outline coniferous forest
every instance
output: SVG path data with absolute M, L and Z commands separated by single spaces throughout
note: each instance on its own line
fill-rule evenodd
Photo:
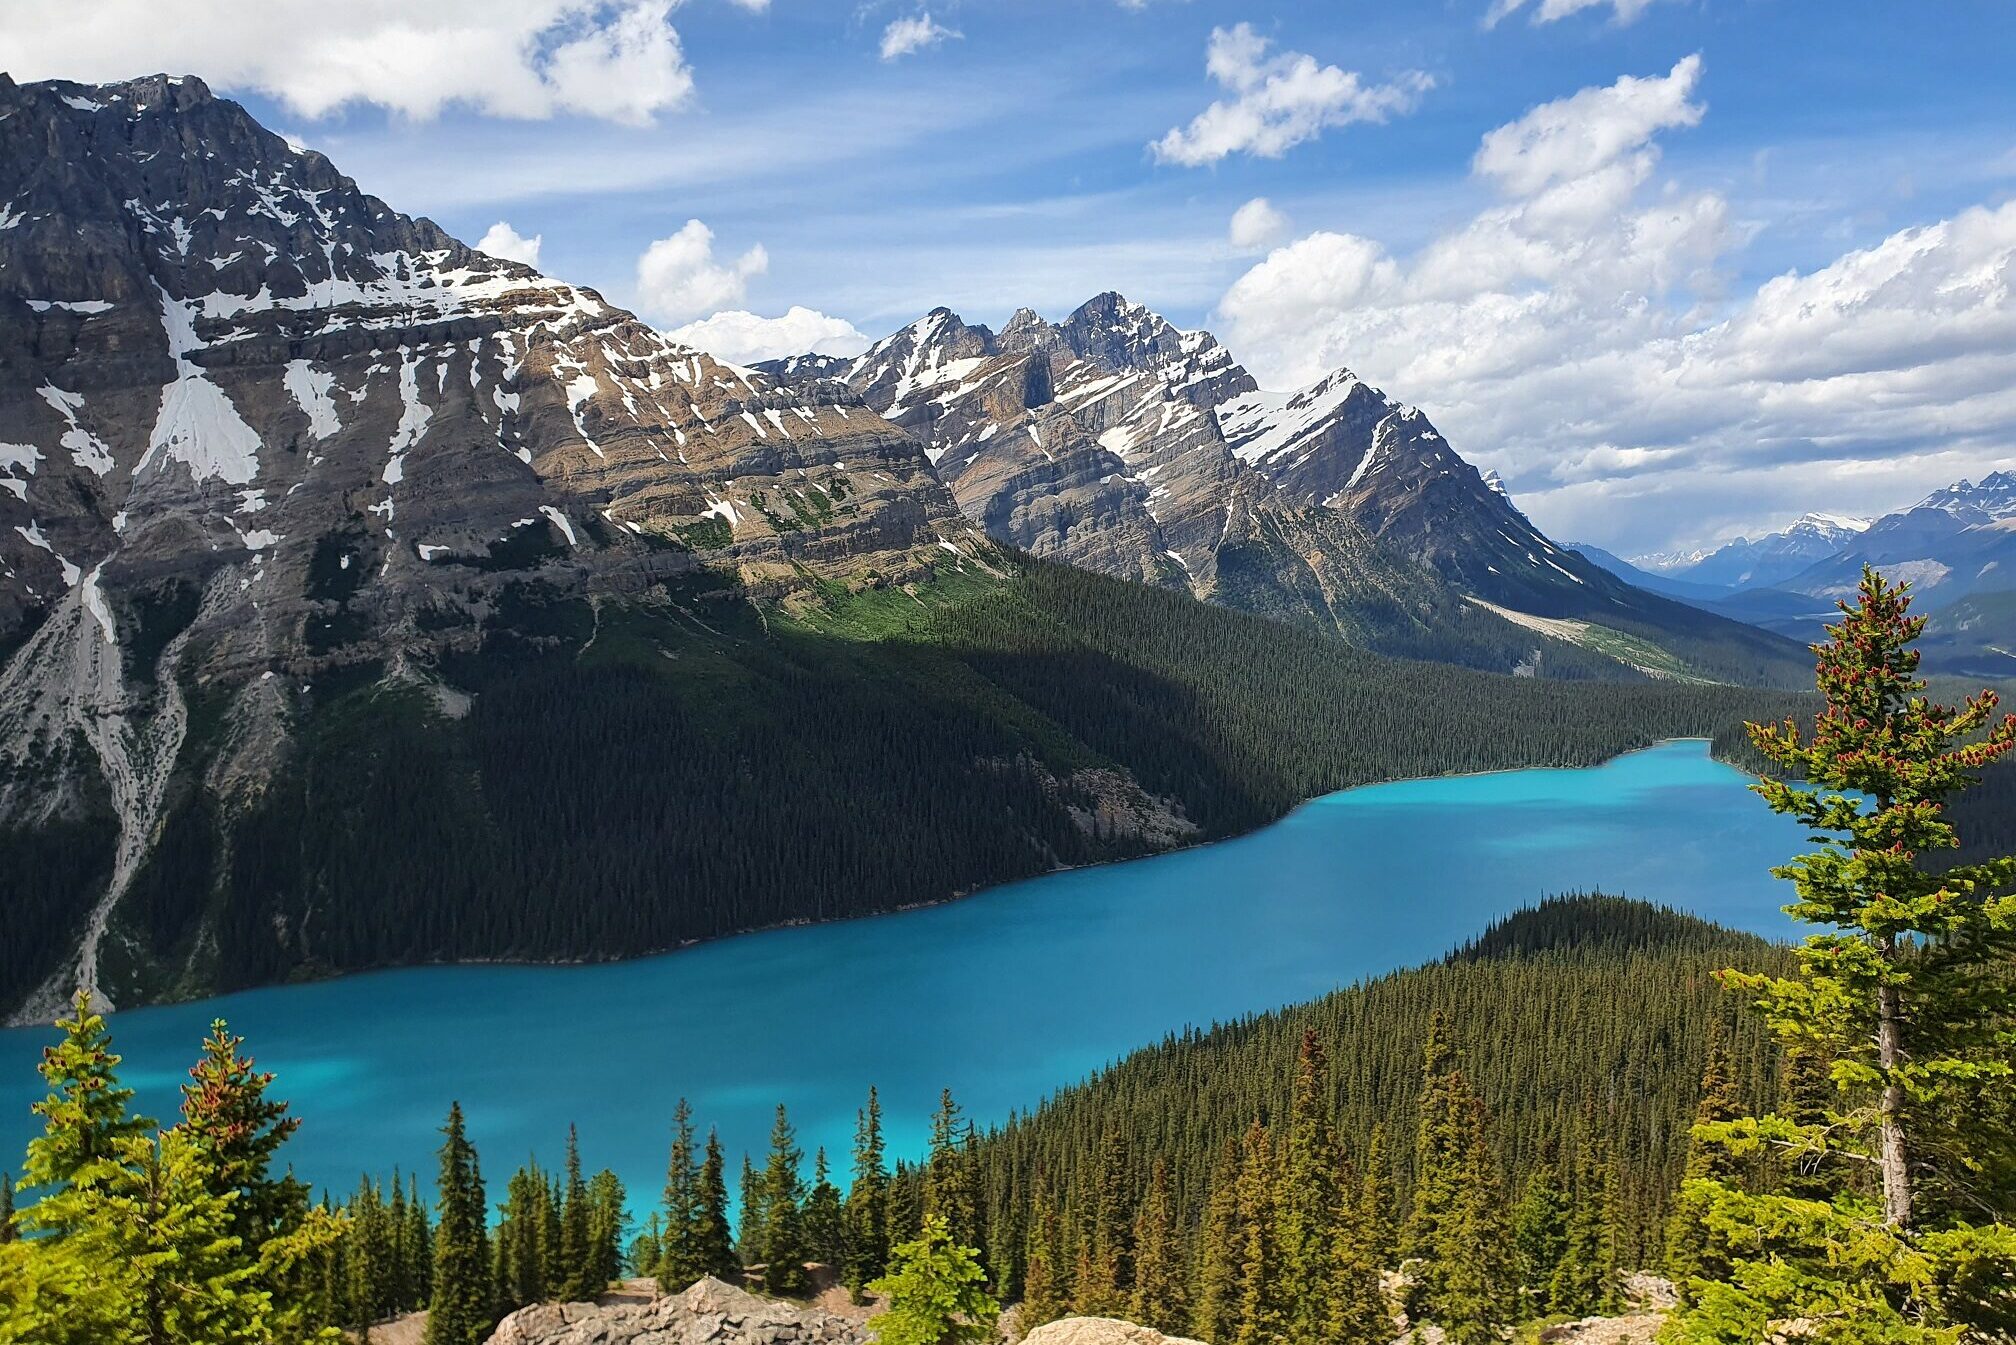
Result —
M 924 1154 L 890 1157 L 871 1087 L 851 1156 L 806 1155 L 780 1105 L 767 1154 L 730 1156 L 683 1104 L 675 1114 L 663 1197 L 633 1195 L 606 1171 L 590 1174 L 571 1130 L 557 1169 L 531 1163 L 489 1188 L 459 1105 L 449 1106 L 431 1202 L 409 1177 L 366 1178 L 347 1202 L 313 1198 L 284 1169 L 285 1142 L 299 1124 L 221 1021 L 200 1046 L 173 1126 L 132 1116 L 107 1026 L 81 993 L 44 1060 L 43 1128 L 0 1206 L 0 1342 L 326 1342 L 424 1304 L 430 1345 L 476 1345 L 516 1305 L 592 1297 L 622 1274 L 652 1275 L 668 1290 L 716 1274 L 789 1299 L 809 1292 L 813 1263 L 832 1268 L 894 1340 L 983 1340 L 1003 1302 L 1021 1330 L 1069 1313 L 1120 1316 L 1223 1345 L 1376 1345 L 1408 1322 L 1432 1322 L 1455 1342 L 1499 1341 L 1511 1327 L 1617 1310 L 1631 1270 L 1665 1272 L 1679 1291 L 1661 1338 L 1681 1345 L 1796 1339 L 1859 1345 L 1956 1345 L 2016 1338 L 2016 857 L 1975 858 L 1944 805 L 2016 746 L 2016 722 L 1987 694 L 1947 707 L 1920 695 L 1908 596 L 1867 572 L 1860 601 L 1818 656 L 1823 708 L 1813 721 L 1751 724 L 1750 747 L 1778 769 L 1756 786 L 1766 806 L 1806 822 L 1821 847 L 1781 867 L 1814 934 L 1795 947 L 1777 946 L 1669 911 L 1599 895 L 1561 897 L 1495 925 L 1436 964 L 1386 976 L 1311 1003 L 1168 1039 L 998 1125 L 978 1126 L 945 1093 Z

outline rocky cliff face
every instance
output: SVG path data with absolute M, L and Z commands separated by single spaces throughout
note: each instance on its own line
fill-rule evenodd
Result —
M 1266 393 L 1208 331 L 1181 332 L 1151 310 L 1108 292 L 1054 324 L 1022 308 L 998 334 L 938 308 L 850 361 L 807 356 L 763 366 L 768 373 L 809 390 L 846 391 L 917 436 L 966 516 L 1002 542 L 1128 579 L 1186 589 L 1207 601 L 1313 623 L 1370 648 L 1510 670 L 1519 665 L 1593 675 L 1685 668 L 1684 658 L 1587 656 L 1587 627 L 1615 623 L 1639 638 L 1699 640 L 1708 627 L 1739 643 L 1772 640 L 1635 589 L 1545 536 L 1515 507 L 1500 481 L 1480 475 L 1416 408 L 1399 403 L 1344 369 L 1287 397 Z
M 118 857 L 79 952 L 27 1007 L 36 1014 L 80 973 L 90 981 L 99 939 L 152 833 L 187 730 L 185 687 L 198 686 L 227 746 L 207 770 L 220 795 L 254 789 L 286 742 L 304 690 L 332 671 L 369 662 L 420 674 L 446 651 L 473 648 L 515 584 L 591 596 L 632 593 L 700 566 L 727 573 L 757 594 L 813 583 L 885 585 L 991 550 L 936 477 L 916 441 L 853 399 L 793 390 L 670 341 L 595 294 L 483 254 L 363 193 L 319 154 L 297 150 L 194 79 L 158 77 L 111 85 L 17 84 L 0 74 L 0 826 L 32 827 L 106 808 L 119 819 Z

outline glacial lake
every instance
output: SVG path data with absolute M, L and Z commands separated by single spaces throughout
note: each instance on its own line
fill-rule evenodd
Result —
M 462 1101 L 493 1197 L 526 1154 L 557 1166 L 569 1122 L 579 1124 L 585 1164 L 617 1171 L 640 1211 L 657 1199 L 676 1099 L 690 1097 L 700 1124 L 720 1127 L 732 1171 L 744 1149 L 762 1159 L 775 1103 L 787 1104 L 807 1154 L 825 1145 L 843 1182 L 854 1118 L 870 1083 L 879 1086 L 893 1154 L 918 1154 L 940 1088 L 947 1086 L 983 1126 L 1169 1032 L 1266 1010 L 1438 957 L 1500 917 L 1552 893 L 1593 889 L 1666 903 L 1778 939 L 1794 932 L 1780 908 L 1792 893 L 1767 870 L 1805 847 L 1802 828 L 1769 812 L 1736 770 L 1713 761 L 1703 740 L 1666 743 L 1591 769 L 1522 771 L 1374 785 L 1315 799 L 1274 825 L 1233 841 L 1129 863 L 1044 876 L 926 910 L 748 935 L 632 962 L 566 967 L 436 967 L 375 973 L 114 1015 L 114 1043 L 145 1113 L 166 1119 L 210 1019 L 225 1016 L 305 1122 L 286 1152 L 304 1180 L 347 1194 L 363 1171 L 417 1170 L 431 1183 L 439 1128 L 452 1098 Z M 51 1031 L 0 1030 L 0 1168 L 17 1171 L 42 1090 L 34 1066 Z

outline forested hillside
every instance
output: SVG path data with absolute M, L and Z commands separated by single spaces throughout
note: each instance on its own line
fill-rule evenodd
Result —
M 1663 1264 L 1662 1229 L 1683 1161 L 1711 1038 L 1724 1039 L 1736 1089 L 1746 1102 L 1765 1109 L 1779 1098 L 1782 1061 L 1760 1025 L 1712 980 L 1725 965 L 1779 971 L 1790 964 L 1784 949 L 1672 912 L 1610 896 L 1558 898 L 1500 923 L 1439 964 L 1393 974 L 1281 1012 L 1167 1038 L 974 1142 L 981 1237 L 1005 1283 L 1023 1285 L 1034 1228 L 1053 1227 L 1050 1273 L 1060 1273 L 1063 1302 L 1079 1302 L 1070 1274 L 1097 1261 L 1114 1228 L 1131 1229 L 1161 1171 L 1169 1207 L 1170 1261 L 1194 1287 L 1212 1250 L 1211 1193 L 1236 1177 L 1236 1158 L 1257 1122 L 1280 1145 L 1306 1033 L 1328 1057 L 1327 1118 L 1355 1175 L 1382 1191 L 1383 1217 L 1398 1227 L 1414 1201 L 1424 1046 L 1435 1018 L 1479 1097 L 1496 1178 L 1516 1202 L 1535 1176 L 1558 1184 L 1562 1206 L 1596 1210 L 1604 1222 L 1596 1271 Z M 929 1171 L 913 1167 L 898 1182 L 925 1183 Z M 1390 1227 L 1380 1264 L 1396 1262 Z
M 223 706 L 192 689 L 189 735 L 156 846 L 118 911 L 102 957 L 106 987 L 119 1004 L 406 961 L 616 956 L 787 920 L 833 918 L 935 900 L 1053 868 L 1125 857 L 1254 828 L 1316 793 L 1378 779 L 1515 766 L 1588 764 L 1668 736 L 1713 734 L 1796 705 L 1790 696 L 1671 682 L 1565 684 L 1384 659 L 1269 621 L 1059 566 L 1029 561 L 1005 578 L 965 568 L 925 584 L 852 593 L 832 584 L 789 606 L 752 604 L 742 590 L 704 578 L 660 589 L 657 599 L 583 599 L 524 583 L 508 589 L 510 610 L 481 647 L 427 669 L 362 664 L 325 674 L 295 705 L 295 744 L 281 770 L 229 808 L 200 779 L 233 752 L 235 726 Z M 38 868 L 34 837 L 0 833 L 0 862 L 39 873 L 9 916 L 39 934 L 0 949 L 0 1002 L 16 1003 L 55 963 L 105 872 L 93 862 Z

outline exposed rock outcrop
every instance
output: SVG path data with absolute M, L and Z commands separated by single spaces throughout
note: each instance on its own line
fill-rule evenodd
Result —
M 1202 1345 L 1190 1338 L 1169 1336 L 1126 1321 L 1097 1317 L 1069 1317 L 1039 1327 L 1024 1338 L 1023 1345 Z
M 643 1304 L 600 1305 L 584 1303 L 539 1305 L 519 1310 L 503 1320 L 491 1338 L 490 1345 L 866 1345 L 869 1335 L 857 1322 L 811 1308 L 761 1298 L 709 1277 L 678 1294 Z

